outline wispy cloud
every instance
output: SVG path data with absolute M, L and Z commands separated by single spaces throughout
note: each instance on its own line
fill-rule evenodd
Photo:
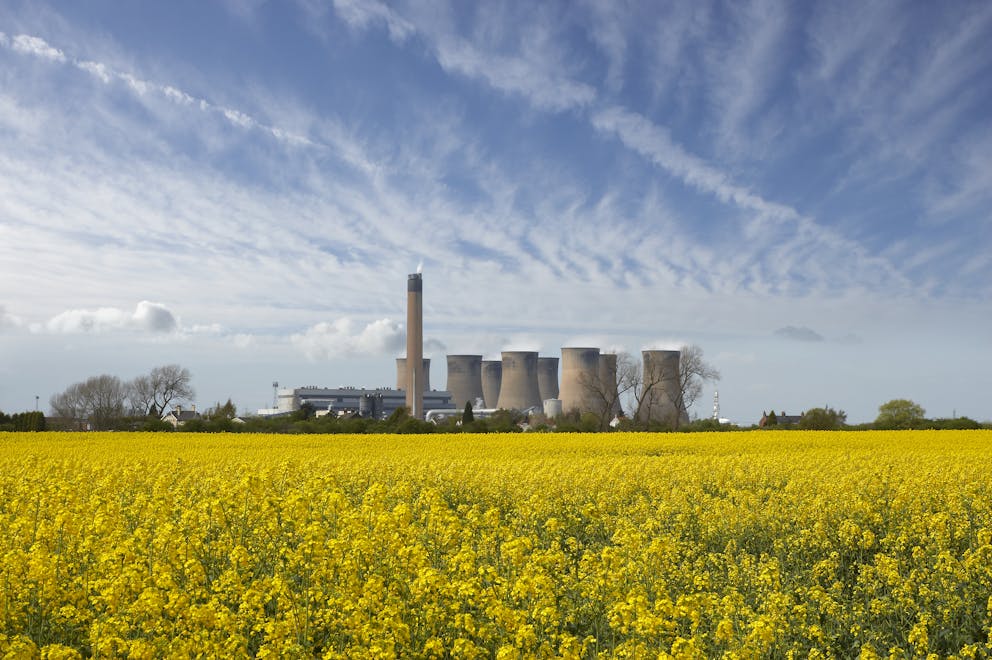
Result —
M 31 55 L 58 62 L 65 62 L 67 58 L 64 53 L 60 50 L 51 46 L 42 39 L 38 37 L 29 35 L 20 34 L 13 37 L 10 43 L 10 47 L 16 52 Z
M 21 328 L 24 324 L 23 319 L 7 311 L 4 306 L 0 305 L 0 331 Z
M 774 334 L 778 337 L 789 340 L 803 342 L 821 342 L 826 341 L 824 337 L 812 329 L 804 326 L 785 326 L 776 330 Z
M 215 104 L 204 98 L 198 98 L 173 86 L 142 79 L 128 72 L 116 70 L 104 63 L 70 57 L 61 50 L 50 45 L 40 37 L 20 34 L 9 41 L 9 47 L 16 52 L 62 63 L 67 62 L 107 84 L 116 80 L 122 82 L 134 93 L 140 97 L 150 94 L 155 94 L 174 103 L 197 108 L 205 113 L 215 113 L 224 118 L 233 125 L 243 129 L 256 129 L 283 143 L 296 146 L 314 146 L 312 142 L 305 136 L 262 122 L 239 110 Z M 0 40 L 0 45 L 8 46 L 7 42 Z

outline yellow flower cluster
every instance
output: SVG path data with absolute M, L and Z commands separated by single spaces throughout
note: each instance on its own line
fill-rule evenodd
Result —
M 267 436 L 180 434 L 0 434 L 0 657 L 171 656 L 378 658 L 675 657 L 679 658 L 990 657 L 992 646 L 992 433 L 985 431 L 913 432 L 768 432 L 676 435 L 670 434 L 395 436 Z

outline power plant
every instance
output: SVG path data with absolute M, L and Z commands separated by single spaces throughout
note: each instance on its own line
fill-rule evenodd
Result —
M 588 348 L 566 347 L 561 349 L 561 363 L 562 369 L 561 392 L 562 409 L 566 413 L 574 412 L 599 411 L 603 409 L 602 398 L 599 394 L 600 353 L 598 348 Z
M 561 357 L 539 356 L 537 351 L 502 351 L 501 360 L 483 360 L 479 354 L 451 354 L 446 356 L 447 380 L 445 392 L 430 389 L 430 359 L 423 356 L 423 278 L 419 270 L 408 276 L 406 357 L 396 358 L 396 390 L 381 388 L 370 390 L 348 387 L 334 389 L 311 387 L 279 390 L 277 407 L 261 414 L 287 414 L 307 403 L 320 412 L 350 413 L 371 417 L 386 417 L 403 404 L 414 418 L 440 419 L 456 414 L 469 402 L 489 415 L 499 409 L 523 411 L 543 411 L 548 418 L 571 413 L 622 416 L 618 385 L 618 356 L 593 347 L 562 347 Z M 637 413 L 638 421 L 668 424 L 689 422 L 682 398 L 679 350 L 644 350 Z
M 396 358 L 397 376 L 396 390 L 406 391 L 409 377 L 409 375 L 406 364 L 406 358 Z M 423 374 L 422 379 L 424 392 L 430 391 L 430 367 L 431 361 L 429 357 L 422 360 L 422 370 Z
M 447 355 L 447 389 L 451 394 L 455 409 L 462 409 L 468 401 L 475 407 L 478 399 L 485 400 L 483 389 L 482 370 L 482 355 Z
M 609 415 L 619 415 L 622 411 L 618 389 L 618 356 L 614 353 L 601 353 L 599 357 L 599 371 L 598 375 L 600 391 L 602 395 L 601 405 L 610 407 Z
M 534 351 L 502 351 L 502 377 L 497 408 L 520 410 L 525 410 L 542 407 L 538 378 L 538 353 Z
M 538 357 L 538 384 L 540 396 L 542 402 L 550 399 L 559 399 L 559 383 L 558 379 L 559 363 L 559 358 L 555 357 Z
M 481 364 L 481 371 L 483 395 L 484 401 L 487 408 L 496 408 L 499 400 L 499 396 L 502 377 L 502 364 L 501 360 L 483 360 Z
M 424 376 L 423 361 L 423 285 L 421 272 L 408 275 L 407 318 L 407 339 L 406 343 L 407 375 L 406 403 L 412 417 L 421 418 L 426 414 L 423 408 Z
M 677 418 L 680 423 L 688 423 L 688 416 L 683 404 L 680 377 L 680 352 L 676 350 L 643 350 L 642 354 L 643 362 L 643 399 L 638 411 L 639 421 L 669 422 Z

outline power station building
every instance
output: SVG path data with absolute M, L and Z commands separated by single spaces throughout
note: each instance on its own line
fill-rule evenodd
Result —
M 428 411 L 461 410 L 468 401 L 476 408 L 481 401 L 484 408 L 529 411 L 542 410 L 551 417 L 564 413 L 622 415 L 618 387 L 618 356 L 593 347 L 562 347 L 560 358 L 541 356 L 535 351 L 502 351 L 501 360 L 483 360 L 480 354 L 454 354 L 446 356 L 447 380 L 445 391 L 430 390 L 430 359 L 423 356 L 423 276 L 418 272 L 408 276 L 406 357 L 396 358 L 396 389 L 327 388 L 307 387 L 278 390 L 276 409 L 264 411 L 269 414 L 289 414 L 307 403 L 319 411 L 354 411 L 365 417 L 385 418 L 404 405 L 413 417 L 424 419 Z M 639 421 L 669 423 L 675 421 L 688 422 L 688 415 L 682 402 L 679 351 L 645 350 L 643 356 L 642 400 L 637 411 Z
M 268 414 L 287 414 L 298 410 L 307 403 L 320 413 L 327 411 L 331 413 L 352 412 L 357 413 L 361 416 L 376 419 L 385 419 L 397 409 L 406 405 L 406 394 L 403 390 L 383 388 L 369 389 L 352 387 L 326 388 L 311 386 L 277 390 L 277 408 Z M 422 393 L 424 405 L 432 409 L 453 408 L 450 392 L 442 391 L 430 391 Z

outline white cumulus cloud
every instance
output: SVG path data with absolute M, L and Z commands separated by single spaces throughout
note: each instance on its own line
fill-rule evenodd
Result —
M 364 326 L 350 318 L 342 318 L 332 322 L 322 322 L 312 326 L 302 333 L 291 335 L 291 342 L 299 348 L 312 360 L 351 357 L 366 355 L 373 356 L 390 354 L 400 349 L 405 343 L 405 332 L 401 325 L 389 319 L 376 320 Z
M 115 307 L 105 307 L 94 310 L 79 309 L 65 311 L 55 316 L 38 329 L 57 334 L 102 333 L 121 331 L 131 331 L 157 334 L 175 332 L 179 325 L 173 313 L 164 305 L 147 301 L 140 301 L 132 313 Z

